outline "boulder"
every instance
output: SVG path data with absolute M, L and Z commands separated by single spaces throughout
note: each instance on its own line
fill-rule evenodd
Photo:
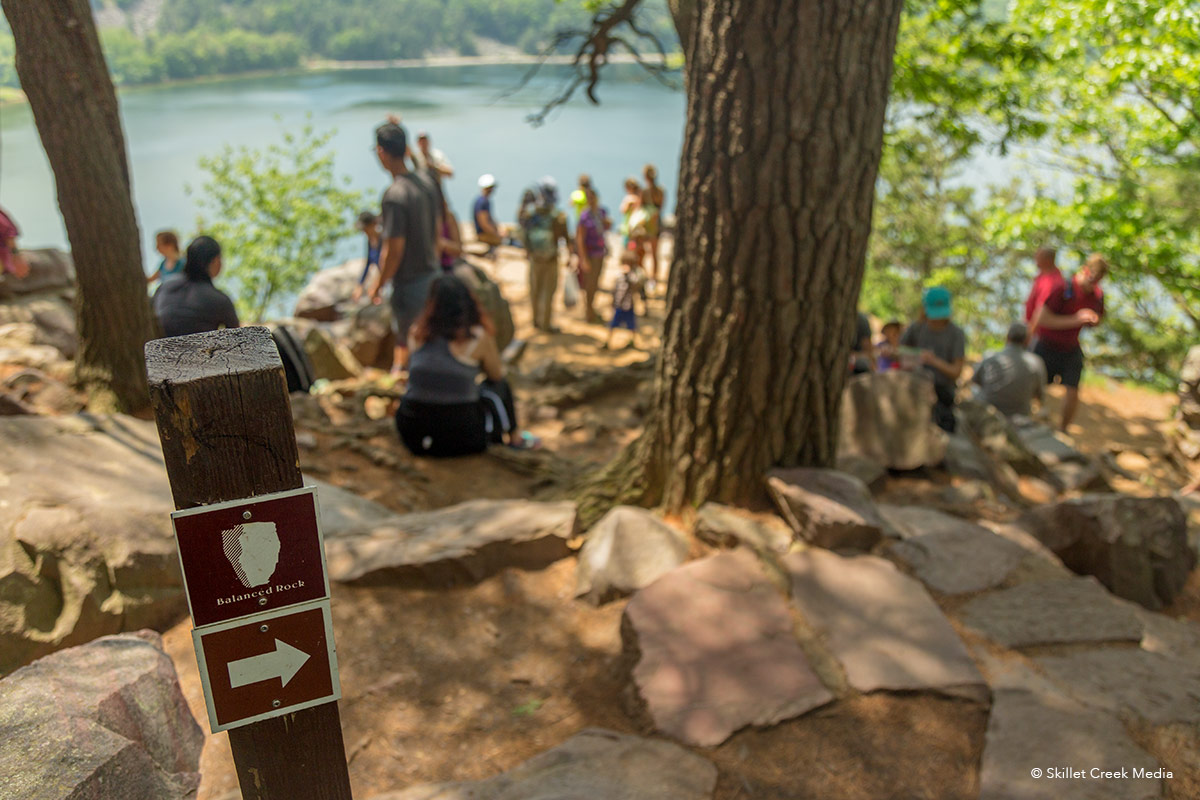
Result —
M 356 377 L 362 373 L 362 367 L 347 346 L 335 342 L 329 332 L 319 327 L 314 327 L 309 330 L 304 339 L 304 348 L 313 367 L 313 374 L 316 379 L 341 380 Z
M 1059 557 L 1067 567 L 1079 574 L 1095 576 L 1113 593 L 1154 610 L 1169 604 L 1183 588 L 1196 559 L 1188 543 L 1186 515 L 1178 502 L 1170 497 L 1141 498 L 1112 494 L 1099 494 L 1080 497 L 1040 507 L 1029 512 L 1022 518 L 1021 524 Z
M 627 659 L 633 664 L 632 677 L 636 694 L 657 729 L 690 745 L 714 747 L 746 725 L 769 725 L 797 716 L 834 699 L 809 663 L 793 631 L 793 623 L 786 601 L 753 554 L 743 550 L 720 553 L 683 565 L 634 595 L 623 614 L 622 635 Z
M 848 684 L 862 693 L 880 690 L 899 691 L 933 691 L 957 695 L 978 696 L 985 682 L 957 633 L 920 583 L 900 573 L 893 564 L 873 556 L 846 557 L 813 548 L 784 556 L 783 565 L 789 577 L 793 603 L 842 666 Z
M 51 347 L 59 351 L 63 358 L 74 358 L 77 348 L 76 323 L 74 311 L 71 300 L 56 293 L 38 293 L 40 294 L 19 295 L 0 304 L 0 326 L 15 324 L 32 324 L 37 331 L 33 338 L 33 344 Z
M 539 569 L 570 554 L 567 541 L 575 535 L 577 522 L 576 504 L 569 502 L 543 503 L 518 500 L 477 500 L 434 511 L 396 515 L 326 537 L 328 574 L 333 581 L 346 582 L 368 579 L 389 584 L 442 585 L 460 580 L 477 581 L 507 567 Z
M 919 373 L 892 370 L 885 372 L 859 375 L 849 380 L 843 392 L 838 458 L 853 456 L 868 459 L 891 469 L 910 470 L 941 464 L 946 456 L 947 435 L 931 421 L 931 410 L 935 400 L 932 380 Z
M 42 658 L 0 681 L 0 773 L 3 777 L 4 797 L 13 800 L 165 800 L 194 798 L 200 784 L 199 761 L 205 737 L 188 708 L 173 664 L 155 633 L 147 632 L 110 636 Z
M 565 800 L 575 798 L 594 800 L 646 800 L 650 798 L 669 798 L 673 800 L 711 800 L 716 785 L 717 769 L 711 762 L 670 742 L 642 738 L 599 729 L 585 729 L 562 744 L 498 776 L 478 782 L 430 784 L 374 796 L 373 800 Z
M 879 509 L 894 529 L 904 531 L 902 541 L 889 545 L 888 556 L 908 567 L 916 577 L 929 588 L 941 593 L 951 595 L 977 592 L 998 586 L 1011 574 L 1028 554 L 1019 546 L 974 523 L 930 509 L 892 506 Z
M 628 506 L 619 506 L 609 511 L 588 533 L 586 541 L 579 554 L 576 570 L 576 595 L 596 604 L 631 593 L 648 585 L 686 561 L 689 550 L 689 540 L 684 534 L 669 526 L 645 510 Z
M 962 431 L 987 456 L 1012 468 L 1017 474 L 1043 480 L 1052 480 L 1049 469 L 1024 442 L 1018 430 L 1017 423 L 1028 426 L 1037 424 L 1027 419 L 1010 419 L 993 406 L 975 398 L 965 398 L 957 403 L 957 416 L 962 422 Z
M 5 275 L 0 283 L 0 297 L 56 292 L 73 291 L 75 280 L 75 272 L 72 259 L 68 253 L 55 249 L 22 250 L 22 254 L 29 267 L 29 273 L 23 280 L 11 275 Z
M 389 369 L 393 362 L 395 339 L 392 327 L 392 316 L 390 305 L 385 303 L 377 305 L 369 304 L 358 309 L 350 319 L 333 324 L 330 329 L 336 340 L 347 347 L 358 363 L 366 367 Z
M 1080 577 L 1071 579 L 1029 582 L 1000 591 L 984 594 L 972 600 L 960 611 L 962 622 L 1001 646 L 1013 648 L 1060 644 L 1126 642 L 1139 643 L 1143 637 L 1143 625 L 1128 605 L 1116 599 L 1093 579 Z
M 832 470 L 797 468 L 772 470 L 768 476 L 768 489 L 783 517 L 797 534 L 809 543 L 830 549 L 850 549 L 869 550 L 882 538 L 887 525 L 876 509 L 866 485 L 852 476 Z
M 169 515 L 173 508 L 155 425 L 128 417 L 0 417 L 0 478 L 5 502 L 0 505 L 0 674 L 6 673 L 40 655 L 104 635 L 146 627 L 165 628 L 187 613 Z
M 794 532 L 782 519 L 772 514 L 756 513 L 715 503 L 706 503 L 698 512 L 695 529 L 696 537 L 713 546 L 728 548 L 743 546 L 756 552 L 782 554 L 789 551 L 794 541 Z
M 301 291 L 297 299 L 293 316 L 321 321 L 332 321 L 342 318 L 337 306 L 350 300 L 362 274 L 366 259 L 356 258 L 337 266 L 318 271 Z

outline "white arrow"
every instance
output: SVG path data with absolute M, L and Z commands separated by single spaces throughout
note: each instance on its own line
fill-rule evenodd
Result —
M 232 689 L 263 681 L 280 678 L 284 688 L 311 656 L 282 641 L 275 639 L 276 650 L 228 663 L 228 670 Z

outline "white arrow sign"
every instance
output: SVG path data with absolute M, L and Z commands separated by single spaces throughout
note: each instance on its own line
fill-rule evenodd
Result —
M 285 688 L 289 682 L 309 659 L 311 655 L 275 638 L 276 649 L 271 652 L 250 657 L 229 663 L 228 668 L 231 687 L 236 688 L 263 681 L 280 678 Z

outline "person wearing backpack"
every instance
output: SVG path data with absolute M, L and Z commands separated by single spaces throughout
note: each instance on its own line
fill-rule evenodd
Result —
M 606 235 L 612 225 L 607 209 L 600 205 L 598 196 L 593 187 L 587 187 L 586 192 L 588 204 L 581 213 L 576 233 L 580 282 L 584 292 L 584 310 L 585 320 L 590 323 L 596 323 L 602 320 L 595 310 L 594 303 L 608 250 Z
M 557 208 L 557 184 L 551 177 L 545 177 L 539 181 L 534 191 L 527 191 L 518 214 L 523 241 L 529 260 L 529 291 L 534 328 L 544 332 L 555 332 L 551 320 L 553 298 L 558 286 L 560 241 L 565 244 L 569 252 L 573 250 L 565 214 Z

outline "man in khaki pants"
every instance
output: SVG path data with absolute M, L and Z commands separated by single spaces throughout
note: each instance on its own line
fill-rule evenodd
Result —
M 530 263 L 529 278 L 529 290 L 534 326 L 539 331 L 554 332 L 551 322 L 553 298 L 558 286 L 559 270 L 559 246 L 562 241 L 570 254 L 572 246 L 565 214 L 557 208 L 557 185 L 551 177 L 545 177 L 538 182 L 535 190 L 526 191 L 519 214 L 519 219 L 524 243 Z

